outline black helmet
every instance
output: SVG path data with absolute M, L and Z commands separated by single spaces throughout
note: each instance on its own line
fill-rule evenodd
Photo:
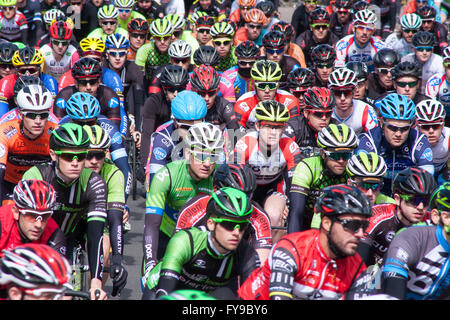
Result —
M 276 9 L 274 3 L 271 1 L 269 1 L 265 0 L 267 1 L 262 1 L 256 4 L 256 8 L 259 9 L 263 12 L 266 17 L 269 17 L 273 15 Z
M 427 197 L 431 196 L 436 188 L 436 182 L 434 178 L 430 173 L 423 169 L 415 167 L 411 167 L 403 170 L 398 173 L 395 177 L 393 181 L 393 193 L 422 196 Z
M 436 16 L 436 9 L 430 6 L 426 5 L 422 7 L 417 9 L 416 12 L 421 18 L 423 20 L 434 20 Z
M 252 214 L 253 208 L 251 200 L 244 192 L 230 187 L 226 187 L 212 193 L 211 197 L 208 202 L 206 209 L 206 214 L 208 218 L 212 216 L 213 217 L 225 218 L 237 221 L 248 221 Z
M 218 65 L 221 59 L 221 58 L 218 52 L 214 47 L 210 46 L 200 46 L 194 53 L 193 57 L 194 63 L 198 66 L 203 65 L 201 64 L 213 66 L 214 67 Z
M 335 105 L 335 100 L 334 95 L 328 88 L 320 87 L 313 87 L 308 89 L 304 95 L 305 105 L 306 108 L 319 109 L 327 109 L 331 110 Z
M 189 81 L 189 75 L 187 71 L 182 67 L 178 65 L 167 65 L 163 70 L 160 77 L 160 83 L 162 87 L 186 87 Z
M 324 216 L 336 216 L 344 214 L 352 214 L 361 215 L 367 217 L 371 217 L 372 213 L 369 199 L 355 186 L 341 184 L 339 185 L 334 185 L 326 187 L 322 190 L 323 192 L 321 196 L 317 200 L 315 204 L 314 211 Z
M 18 50 L 18 47 L 14 44 L 9 42 L 5 42 L 0 44 L 0 64 L 10 64 L 12 63 L 12 59 L 14 52 Z
M 381 49 L 374 55 L 373 60 L 375 67 L 392 67 L 399 63 L 401 59 L 399 55 L 395 50 L 388 48 L 384 48 L 382 49 Z
M 331 46 L 327 44 L 322 44 L 315 47 L 314 48 L 311 52 L 311 57 L 314 64 L 319 64 L 323 63 L 334 62 L 336 59 L 336 54 L 335 49 Z
M 95 59 L 86 57 L 84 57 L 75 62 L 72 68 L 72 75 L 75 79 L 89 77 L 100 77 L 102 74 L 102 67 L 100 62 Z
M 352 0 L 336 0 L 335 3 L 335 7 L 338 8 L 343 8 L 348 9 L 352 8 Z
M 395 80 L 405 76 L 409 76 L 417 78 L 417 79 L 421 79 L 421 66 L 420 66 L 416 63 L 408 61 L 404 61 L 399 63 L 398 63 L 391 72 L 393 80 L 394 79 Z
M 220 188 L 227 187 L 231 187 L 242 191 L 248 194 L 252 193 L 256 188 L 256 178 L 254 173 L 251 168 L 245 165 L 239 164 L 230 164 L 224 163 L 217 167 L 214 173 L 213 180 L 213 185 Z
M 285 35 L 282 32 L 278 31 L 269 31 L 264 35 L 262 39 L 262 43 L 263 47 L 268 48 L 279 48 L 284 47 L 287 43 Z
M 346 63 L 345 67 L 355 72 L 358 82 L 365 81 L 368 79 L 369 72 L 366 63 L 359 61 L 354 61 Z
M 27 86 L 36 84 L 39 85 L 44 86 L 44 84 L 42 80 L 38 77 L 32 76 L 22 76 L 18 78 L 14 85 L 14 93 L 16 97 L 17 95 L 21 89 Z
M 65 148 L 72 149 L 87 149 L 90 145 L 90 140 L 87 132 L 83 128 L 82 126 L 74 123 L 66 123 L 57 127 L 52 133 L 50 137 L 49 144 L 50 149 L 55 150 L 60 150 Z
M 439 187 L 433 194 L 431 197 L 430 202 L 430 209 L 432 209 L 436 208 L 436 209 L 449 212 L 450 210 L 450 182 L 446 182 L 440 186 Z
M 247 40 L 238 44 L 235 49 L 234 53 L 236 57 L 243 58 L 254 58 L 258 56 L 260 52 L 260 49 L 253 41 Z
M 324 23 L 329 24 L 330 22 L 330 16 L 326 10 L 320 7 L 315 9 L 309 14 L 309 21 L 310 25 L 313 24 L 319 23 L 326 24 Z
M 358 0 L 360 1 L 357 1 L 353 4 L 352 9 L 353 13 L 357 13 L 355 12 L 362 10 L 367 9 L 369 8 L 369 4 L 368 2 L 363 0 Z
M 435 42 L 435 38 L 433 33 L 426 31 L 419 31 L 414 35 L 412 39 L 412 43 L 414 47 L 434 46 Z
M 306 89 L 313 86 L 315 81 L 315 77 L 314 73 L 310 70 L 306 68 L 298 68 L 294 70 L 293 70 L 288 74 L 287 81 L 288 87 L 294 89 L 300 87 Z

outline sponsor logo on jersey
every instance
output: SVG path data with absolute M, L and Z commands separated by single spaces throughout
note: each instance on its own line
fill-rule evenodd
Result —
M 336 51 L 339 51 L 344 49 L 350 44 L 346 41 L 342 41 L 338 42 L 338 43 L 336 47 Z
M 436 86 L 440 84 L 441 83 L 441 79 L 439 78 L 431 78 L 428 83 L 429 86 Z
M 425 159 L 429 161 L 432 161 L 433 156 L 432 151 L 430 148 L 427 148 L 421 156 L 420 160 L 421 159 Z
M 158 147 L 153 150 L 154 155 L 157 160 L 162 160 L 166 158 L 167 154 L 167 152 L 163 149 L 160 147 Z

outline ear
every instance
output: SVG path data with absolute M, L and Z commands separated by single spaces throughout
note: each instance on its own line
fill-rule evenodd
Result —
M 394 199 L 397 206 L 401 205 L 400 204 L 401 199 L 399 195 L 400 194 L 394 193 Z
M 207 228 L 211 233 L 215 228 L 216 223 L 213 220 L 209 219 L 208 218 L 206 225 L 207 225 Z
M 18 209 L 17 206 L 13 205 L 15 206 L 12 206 L 12 214 L 13 212 L 14 219 L 18 221 L 19 219 L 19 214 L 20 214 Z
M 12 287 L 8 288 L 8 295 L 10 300 L 21 300 L 22 298 L 23 293 L 22 292 L 17 286 L 10 286 Z
M 436 209 L 432 209 L 430 216 L 430 218 L 433 224 L 435 225 L 439 225 L 440 219 L 440 215 L 438 210 Z
M 190 160 L 190 155 L 191 157 L 189 150 L 190 149 L 186 147 L 184 150 L 185 159 L 188 161 Z
M 260 125 L 258 121 L 254 123 L 255 129 L 258 131 L 260 131 Z
M 323 216 L 321 220 L 321 229 L 322 227 L 325 231 L 329 232 L 331 229 L 332 222 L 330 218 L 326 216 Z
M 49 152 L 50 156 L 53 161 L 56 161 L 57 157 L 57 156 L 54 151 L 55 150 L 50 149 Z

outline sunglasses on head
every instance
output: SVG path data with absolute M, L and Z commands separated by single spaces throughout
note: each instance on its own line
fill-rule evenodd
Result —
M 209 160 L 210 163 L 212 164 L 216 163 L 220 160 L 220 156 L 219 154 L 207 153 L 202 151 L 198 151 L 190 150 L 191 155 L 192 155 L 195 160 L 200 162 L 203 163 Z
M 255 87 L 259 90 L 260 90 L 264 91 L 268 89 L 269 90 L 273 90 L 277 89 L 278 83 L 276 82 L 255 82 Z
M 426 197 L 421 197 L 413 195 L 399 195 L 401 199 L 402 199 L 406 202 L 411 205 L 413 205 L 416 207 L 422 203 L 425 206 L 427 206 L 429 202 L 429 199 Z
M 218 90 L 216 89 L 212 90 L 199 90 L 195 92 L 198 94 L 202 97 L 206 97 L 208 95 L 210 97 L 216 94 Z
M 237 228 L 238 228 L 240 232 L 244 232 L 249 226 L 250 225 L 249 221 L 237 221 L 228 219 L 220 218 L 212 218 L 210 219 L 219 224 L 225 229 L 228 231 L 233 231 Z
M 112 26 L 117 24 L 117 21 L 111 20 L 113 21 L 101 21 L 100 24 L 105 26 L 109 25 L 113 25 Z
M 92 79 L 81 79 L 77 80 L 77 83 L 82 86 L 93 85 L 97 84 L 98 82 L 99 84 L 99 78 L 96 78 Z
M 215 39 L 213 40 L 214 44 L 219 45 L 227 46 L 231 44 L 231 40 L 229 39 Z
M 259 30 L 262 29 L 262 25 L 248 24 L 248 27 L 251 29 L 255 29 Z
M 325 117 L 326 118 L 330 118 L 332 115 L 332 111 L 322 111 L 311 109 L 305 109 L 312 115 L 317 118 L 319 118 L 321 119 Z
M 48 112 L 39 113 L 31 112 L 23 112 L 24 117 L 25 117 L 29 119 L 34 120 L 38 117 L 42 120 L 44 120 L 48 118 L 50 113 Z
M 386 124 L 386 128 L 392 132 L 397 133 L 395 132 L 405 133 L 409 131 L 411 127 L 410 125 L 406 126 L 397 126 L 390 124 Z
M 86 158 L 88 160 L 92 160 L 94 158 L 99 161 L 104 159 L 106 156 L 106 152 L 104 151 L 88 151 Z
M 19 213 L 23 215 L 23 217 L 29 221 L 39 221 L 46 222 L 52 215 L 53 211 L 40 211 L 25 209 L 19 209 Z
M 363 233 L 369 226 L 369 221 L 367 220 L 347 219 L 343 219 L 335 218 L 332 220 L 339 222 L 345 230 L 346 230 L 352 233 L 357 233 L 362 227 Z
M 422 46 L 420 47 L 415 47 L 416 50 L 420 52 L 426 51 L 424 52 L 429 52 L 433 51 L 433 47 L 429 46 Z
M 69 41 L 65 40 L 59 40 L 53 39 L 51 40 L 52 44 L 54 44 L 56 46 L 65 46 L 69 45 Z
M 337 161 L 341 160 L 346 161 L 350 159 L 352 157 L 353 153 L 351 152 L 333 152 L 325 151 L 325 153 L 327 156 L 329 158 L 335 161 Z
M 386 75 L 391 72 L 394 68 L 377 68 L 377 71 L 382 74 Z
M 68 162 L 72 162 L 76 159 L 78 161 L 82 161 L 86 159 L 87 157 L 88 152 L 87 150 L 85 151 L 76 152 L 58 151 L 54 151 L 56 155 L 57 155 L 62 159 Z
M 439 123 L 435 123 L 431 124 L 425 123 L 418 123 L 418 126 L 422 129 L 426 131 L 429 131 L 431 129 L 434 131 L 439 130 L 442 126 L 445 123 L 441 122 Z
M 399 87 L 404 88 L 407 86 L 411 88 L 416 86 L 418 82 L 418 80 L 414 81 L 408 81 L 410 82 L 402 81 L 397 81 L 396 83 Z
M 266 52 L 266 53 L 271 54 L 280 54 L 284 52 L 284 48 L 277 48 L 279 49 L 271 48 L 265 48 Z
M 137 38 L 139 38 L 146 39 L 147 35 L 142 33 L 130 33 L 130 37 Z

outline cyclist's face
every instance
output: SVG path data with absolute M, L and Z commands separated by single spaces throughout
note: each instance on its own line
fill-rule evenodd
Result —
M 40 239 L 50 217 L 50 215 L 48 214 L 39 215 L 27 213 L 21 213 L 17 207 L 13 205 L 12 209 L 13 215 L 15 219 L 18 223 L 20 230 L 27 239 L 31 241 L 35 241 Z
M 358 82 L 358 83 L 353 92 L 353 98 L 356 99 L 360 100 L 364 98 L 366 91 L 368 88 L 368 82 L 367 80 L 365 81 Z
M 346 172 L 346 168 L 348 161 L 343 159 L 342 158 L 338 160 L 334 160 L 328 157 L 327 156 L 322 150 L 321 152 L 322 157 L 325 161 L 325 164 L 330 171 L 335 175 L 339 176 L 342 175 Z
M 50 150 L 50 155 L 53 161 L 57 162 L 57 168 L 58 172 L 66 182 L 70 182 L 76 179 L 80 176 L 83 169 L 85 165 L 85 159 L 79 161 L 76 157 L 71 161 L 65 160 L 62 155 L 58 155 L 52 150 Z M 82 149 L 63 149 L 60 151 L 64 152 L 65 151 L 69 153 L 80 152 L 85 151 Z
M 254 41 L 259 37 L 262 31 L 263 26 L 262 24 L 258 24 L 253 22 L 250 22 L 245 24 L 247 31 L 247 33 L 249 40 Z
M 420 132 L 426 135 L 431 146 L 432 147 L 436 146 L 442 133 L 444 126 L 444 120 L 443 118 L 436 121 L 431 122 L 433 123 L 421 122 L 421 120 L 418 124 L 418 128 Z
M 75 78 L 75 83 L 78 90 L 83 93 L 87 93 L 96 96 L 98 88 L 99 88 L 100 84 L 100 80 L 96 79 L 98 81 L 92 81 L 95 79 L 90 78 L 89 77 L 86 81 L 84 80 L 76 80 Z
M 139 37 L 130 34 L 129 39 L 131 48 L 136 51 L 145 43 L 146 39 L 146 35 L 144 34 L 139 34 Z
M 103 31 L 106 35 L 110 35 L 113 34 L 116 29 L 117 25 L 117 19 L 109 19 L 107 20 L 103 20 L 99 21 L 99 23 Z
M 335 89 L 337 90 L 333 90 L 333 92 L 336 102 L 336 107 L 340 112 L 344 113 L 350 110 L 353 106 L 353 91 L 351 90 L 345 90 Z
M 16 71 L 15 67 L 11 64 L 0 64 L 0 78 L 2 78 L 8 75 L 16 73 Z
M 348 9 L 341 8 L 337 8 L 337 15 L 338 21 L 342 23 L 346 23 L 350 18 L 350 10 Z
M 285 126 L 278 123 L 257 122 L 255 125 L 256 130 L 259 132 L 259 143 L 262 148 L 268 150 L 273 150 L 277 148 L 282 134 L 284 130 Z
M 206 179 L 213 173 L 215 167 L 215 163 L 210 161 L 211 160 L 207 159 L 203 162 L 199 160 L 186 148 L 185 151 L 185 155 L 187 156 L 189 165 L 189 170 L 191 175 L 194 180 L 198 181 Z
M 328 82 L 329 77 L 334 68 L 332 65 L 330 68 L 325 67 L 317 68 L 316 69 L 317 75 L 320 81 L 325 83 Z
M 156 48 L 162 53 L 168 52 L 167 51 L 168 49 L 172 40 L 172 36 L 170 35 L 171 36 L 161 37 L 154 37 Z
M 53 52 L 60 56 L 64 55 L 64 54 L 67 50 L 69 46 L 69 40 L 53 40 L 52 38 L 51 43 L 51 45 Z
M 329 27 L 328 29 L 327 25 L 317 25 L 314 27 L 311 26 L 311 29 L 313 33 L 314 38 L 320 42 L 325 39 L 328 33 Z
M 428 208 L 427 203 L 420 202 L 417 206 L 411 202 L 408 202 L 401 198 L 398 194 L 394 194 L 394 199 L 399 207 L 402 215 L 409 221 L 401 221 L 405 224 L 408 225 L 417 223 L 421 222 Z
M 245 233 L 238 228 L 235 228 L 232 232 L 226 229 L 219 223 L 213 222 L 210 218 L 207 223 L 208 229 L 214 232 L 214 237 L 212 237 L 212 240 L 215 245 L 216 249 L 223 254 L 227 251 L 235 251 L 237 248 L 244 234 Z M 220 245 L 216 244 L 219 243 Z
M 406 76 L 407 77 L 402 77 L 395 80 L 393 85 L 396 90 L 397 93 L 403 95 L 407 96 L 409 99 L 413 100 L 416 95 L 418 89 L 421 81 L 414 77 Z M 416 85 L 412 85 L 415 81 Z
M 382 85 L 386 88 L 391 88 L 393 84 L 392 75 L 391 71 L 388 69 L 392 69 L 392 67 L 382 66 L 384 67 L 376 68 L 375 67 L 375 72 L 377 75 Z
M 267 59 L 277 63 L 280 63 L 283 57 L 285 51 L 283 51 L 279 53 L 275 50 L 274 49 L 273 53 L 269 53 L 266 49 L 266 53 Z
M 259 101 L 261 101 L 274 100 L 274 99 L 276 95 L 277 89 L 272 90 L 271 91 L 267 85 L 264 91 L 255 87 L 255 89 L 256 95 Z
M 212 1 L 210 0 L 199 0 L 199 5 L 200 3 L 201 8 L 206 9 L 208 9 L 211 5 Z
M 355 38 L 356 42 L 361 46 L 365 46 L 368 42 L 372 36 L 375 31 L 375 29 L 370 27 L 362 26 L 355 26 L 354 28 Z
M 433 53 L 432 50 L 418 50 L 415 48 L 413 48 L 413 50 L 415 53 L 417 59 L 420 63 L 424 63 L 428 61 Z
M 410 131 L 410 130 L 403 131 L 397 128 L 405 128 L 410 127 L 411 123 L 407 120 L 401 120 L 385 119 L 381 121 L 382 125 L 383 133 L 386 139 L 391 146 L 395 148 L 401 146 L 406 140 Z
M 25 116 L 25 114 L 27 114 L 27 111 L 24 111 L 25 113 L 21 113 L 23 126 L 25 130 L 30 136 L 30 138 L 34 138 L 40 136 L 44 131 L 46 125 L 48 121 L 48 116 L 44 119 L 39 116 L 38 116 L 34 119 L 30 118 L 29 116 Z M 33 114 L 32 110 L 29 114 Z
M 118 70 L 122 69 L 127 59 L 127 50 L 114 49 L 110 49 L 109 51 L 108 49 L 106 56 L 108 60 L 108 61 L 113 69 Z
M 47 284 L 43 284 L 45 285 L 40 285 L 35 288 L 31 289 L 24 289 L 14 285 L 8 288 L 8 296 L 10 300 L 58 300 L 62 299 L 65 290 L 61 287 Z
M 209 34 L 210 28 L 207 28 L 203 27 L 198 29 L 197 30 L 196 35 L 196 39 L 197 39 L 200 45 L 206 45 L 211 39 L 210 32 Z
M 85 161 L 85 167 L 97 173 L 100 173 L 105 161 L 105 157 L 93 156 L 95 157 L 87 157 Z
M 218 38 L 214 40 L 213 41 L 214 47 L 215 47 L 221 58 L 226 58 L 230 52 L 232 44 L 232 39 L 226 38 Z
M 329 125 L 331 118 L 331 110 L 325 110 L 329 112 L 330 113 L 322 112 L 311 112 L 305 109 L 304 111 L 304 115 L 306 119 L 307 119 L 310 126 L 315 132 L 318 132 Z
M 152 4 L 152 1 L 150 0 L 141 0 L 139 1 L 138 2 L 138 6 L 143 9 L 146 10 L 150 9 Z
M 131 8 L 118 8 L 119 12 L 119 17 L 122 21 L 126 21 L 131 16 L 132 10 Z
M 16 7 L 14 6 L 4 6 L 6 7 L 1 7 L 1 10 L 5 18 L 9 20 L 10 19 L 14 17 L 16 13 Z

